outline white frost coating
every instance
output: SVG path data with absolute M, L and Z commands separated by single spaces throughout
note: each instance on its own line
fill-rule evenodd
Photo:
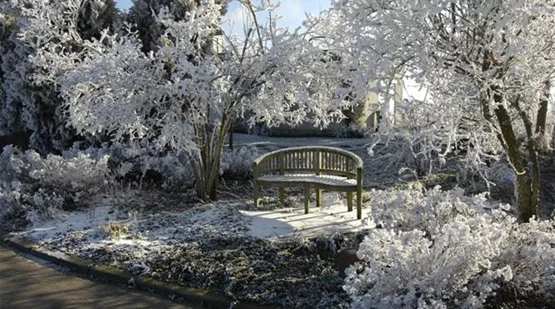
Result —
M 78 0 L 56 1 L 29 0 L 0 1 L 0 66 L 0 135 L 6 135 L 14 132 L 31 131 L 30 145 L 44 154 L 53 150 L 61 151 L 76 140 L 72 129 L 67 127 L 61 101 L 51 81 L 45 80 L 41 87 L 34 87 L 33 75 L 39 69 L 28 57 L 35 54 L 37 45 L 51 50 L 55 42 L 73 40 L 72 48 L 76 48 L 79 44 L 76 33 L 89 37 L 98 35 L 104 27 L 110 26 L 115 10 L 114 2 L 107 0 Z M 28 20 L 39 17 L 51 22 L 46 26 Z M 26 36 L 20 29 L 27 27 L 32 30 L 32 34 Z M 65 8 L 69 8 L 76 13 L 57 14 Z M 58 40 L 62 34 L 66 36 L 63 40 Z
M 352 102 L 344 100 L 349 94 L 342 89 L 342 67 L 334 57 L 312 42 L 308 33 L 277 28 L 274 21 L 264 25 L 253 25 L 249 35 L 242 40 L 225 35 L 221 50 L 216 43 L 220 34 L 221 6 L 213 0 L 203 1 L 188 13 L 184 20 L 176 21 L 162 11 L 157 18 L 166 31 L 160 38 L 161 47 L 154 52 L 143 53 L 136 33 L 113 35 L 106 30 L 99 37 L 88 40 L 80 36 L 75 27 L 79 0 L 72 0 L 66 4 L 46 5 L 39 10 L 32 8 L 35 14 L 21 31 L 21 35 L 37 52 L 28 58 L 40 70 L 33 77 L 36 84 L 54 83 L 64 101 L 62 105 L 68 116 L 68 122 L 79 134 L 97 136 L 108 135 L 112 142 L 147 141 L 152 149 L 161 152 L 168 149 L 186 153 L 193 169 L 197 195 L 201 198 L 214 199 L 220 170 L 219 166 L 224 140 L 235 118 L 242 116 L 252 125 L 265 122 L 270 127 L 285 123 L 293 126 L 308 122 L 318 127 L 325 127 L 333 121 L 344 118 L 342 110 L 351 106 Z M 267 13 L 274 7 L 265 1 L 255 11 Z
M 98 195 L 90 204 L 88 210 L 64 213 L 60 213 L 54 218 L 29 227 L 23 234 L 37 241 L 47 241 L 72 232 L 83 233 L 91 243 L 86 246 L 119 246 L 129 245 L 146 247 L 156 245 L 160 245 L 172 238 L 178 241 L 196 241 L 208 233 L 214 235 L 229 233 L 236 226 L 244 227 L 233 233 L 261 238 L 277 238 L 301 236 L 309 237 L 327 234 L 358 231 L 369 227 L 360 220 L 354 219 L 354 212 L 347 212 L 346 199 L 337 193 L 323 192 L 322 197 L 322 206 L 318 208 L 312 205 L 310 214 L 304 214 L 304 209 L 300 201 L 296 202 L 296 207 L 269 211 L 239 211 L 235 208 L 244 201 L 221 201 L 188 210 L 131 216 L 121 219 L 121 215 L 116 206 L 125 196 L 103 197 Z M 135 233 L 140 226 L 150 226 L 148 230 L 143 232 L 139 238 L 101 239 L 99 232 L 99 226 L 109 222 L 118 222 L 128 224 L 131 233 Z M 367 209 L 363 209 L 363 213 L 367 215 Z
M 259 181 L 272 183 L 273 182 L 287 183 L 290 182 L 312 183 L 316 183 L 333 186 L 342 186 L 351 187 L 356 185 L 356 179 L 348 179 L 344 177 L 329 175 L 322 175 L 296 174 L 287 174 L 285 175 L 265 175 L 258 178 Z
M 393 82 L 403 76 L 406 93 L 404 102 L 396 108 L 400 114 L 392 126 L 381 126 L 387 136 L 402 136 L 408 140 L 414 155 L 430 160 L 435 158 L 442 164 L 448 153 L 456 149 L 455 144 L 462 139 L 470 145 L 465 160 L 467 165 L 482 171 L 488 161 L 499 159 L 499 155 L 508 151 L 496 137 L 501 127 L 495 111 L 498 106 L 507 108 L 520 147 L 524 148 L 527 140 L 538 141 L 534 128 L 540 103 L 548 91 L 548 83 L 555 76 L 555 51 L 552 47 L 552 39 L 555 35 L 555 2 L 542 0 L 471 1 L 412 1 L 353 0 L 349 1 L 333 1 L 333 9 L 306 23 L 320 35 L 314 39 L 340 57 L 344 68 L 343 77 L 350 82 L 348 91 L 357 98 L 362 98 L 371 83 L 385 97 L 380 103 L 385 104 L 393 90 Z M 522 120 L 532 123 L 532 136 L 527 136 Z M 502 98 L 493 96 L 497 92 Z
M 310 120 L 317 126 L 325 126 L 335 119 L 342 118 L 341 108 L 349 103 L 334 100 L 338 78 L 316 78 L 333 68 L 321 61 L 326 57 L 323 51 L 310 43 L 304 35 L 273 28 L 263 29 L 247 38 L 247 43 L 228 37 L 223 54 L 199 54 L 219 30 L 220 6 L 211 0 L 193 10 L 187 20 L 178 22 L 166 18 L 163 14 L 157 18 L 168 28 L 162 41 L 166 43 L 156 53 L 142 54 L 137 37 L 132 34 L 120 37 L 104 33 L 101 39 L 89 41 L 76 37 L 72 31 L 59 38 L 61 43 L 35 46 L 39 52 L 30 61 L 46 70 L 35 76 L 36 83 L 54 81 L 58 86 L 69 112 L 71 125 L 81 132 L 96 134 L 107 131 L 113 132 L 117 140 L 128 138 L 140 139 L 150 137 L 159 149 L 167 146 L 196 153 L 198 149 L 193 140 L 193 126 L 202 123 L 213 127 L 214 138 L 220 138 L 218 129 L 225 124 L 225 117 L 234 114 L 249 114 L 250 123 L 265 122 L 272 126 L 281 123 L 298 124 Z M 51 37 L 59 35 L 46 26 L 57 10 L 73 11 L 71 7 L 43 7 L 48 14 L 38 14 L 22 32 L 27 37 L 44 36 Z M 66 49 L 60 54 L 59 48 L 74 41 L 85 48 L 76 52 Z
M 443 192 L 436 188 L 428 191 L 418 186 L 402 191 L 372 191 L 369 203 L 372 208 L 367 220 L 374 227 L 362 243 L 357 254 L 363 262 L 348 270 L 344 290 L 351 296 L 353 308 L 482 308 L 487 298 L 494 295 L 501 286 L 513 288 L 526 295 L 538 293 L 548 301 L 553 299 L 555 288 L 555 226 L 553 221 L 533 221 L 525 224 L 518 224 L 514 216 L 506 212 L 506 205 L 488 202 L 483 195 L 465 196 L 460 188 Z

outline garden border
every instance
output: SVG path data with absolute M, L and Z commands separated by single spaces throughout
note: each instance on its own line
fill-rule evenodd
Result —
M 227 296 L 204 289 L 181 286 L 176 284 L 163 282 L 147 277 L 136 276 L 124 270 L 118 269 L 104 265 L 99 265 L 90 260 L 69 256 L 66 258 L 58 257 L 37 249 L 37 244 L 25 238 L 17 238 L 3 237 L 2 241 L 7 245 L 18 250 L 57 265 L 71 269 L 72 272 L 85 276 L 90 279 L 97 278 L 95 281 L 101 281 L 119 285 L 123 284 L 127 285 L 129 289 L 136 289 L 149 292 L 168 297 L 178 297 L 197 304 L 204 308 L 225 309 L 271 309 L 271 307 L 264 306 L 247 302 L 238 302 Z

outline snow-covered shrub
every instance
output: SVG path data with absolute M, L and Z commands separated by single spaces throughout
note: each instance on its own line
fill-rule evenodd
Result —
M 45 219 L 53 218 L 59 210 L 64 206 L 65 201 L 64 197 L 60 194 L 46 190 L 41 188 L 34 192 L 30 191 L 21 183 L 16 181 L 11 183 L 5 182 L 0 183 L 0 227 L 9 230 L 16 230 L 30 223 L 35 223 Z
M 91 194 L 97 192 L 112 181 L 112 177 L 109 169 L 107 165 L 108 159 L 107 155 L 97 158 L 92 158 L 89 154 L 81 153 L 74 157 L 65 157 L 54 155 L 48 155 L 44 160 L 35 152 L 28 153 L 29 151 L 24 154 L 30 165 L 29 177 L 35 179 L 42 185 L 52 188 L 68 190 L 77 194 Z
M 361 261 L 347 271 L 344 290 L 352 297 L 352 308 L 482 308 L 487 300 L 502 289 L 506 291 L 517 291 L 524 297 L 534 297 L 551 301 L 555 295 L 555 221 L 533 221 L 520 225 L 514 215 L 507 212 L 510 206 L 486 200 L 485 195 L 465 196 L 462 188 L 442 192 L 438 187 L 426 190 L 417 184 L 407 190 L 395 192 L 372 191 L 370 203 L 373 207 L 367 219 L 371 228 L 369 234 L 361 244 L 357 255 Z
M 437 233 L 431 236 L 422 230 L 401 231 L 393 229 L 372 229 L 360 246 L 357 256 L 361 259 L 361 263 L 348 269 L 344 289 L 352 297 L 352 308 L 482 308 L 488 297 L 495 295 L 502 288 L 518 292 L 520 296 L 543 299 L 547 303 L 555 302 L 555 221 L 533 221 L 519 225 L 513 216 L 506 216 L 502 219 L 498 216 L 483 213 L 473 217 L 458 215 L 454 220 L 443 225 Z
M 23 195 L 23 206 L 28 208 L 26 219 L 30 223 L 40 222 L 41 220 L 53 218 L 64 206 L 67 202 L 65 198 L 61 194 L 40 188 L 38 191 Z
M 124 179 L 136 181 L 141 184 L 144 182 L 153 182 L 153 179 L 147 179 L 155 175 L 163 179 L 156 179 L 164 189 L 180 189 L 192 187 L 193 183 L 193 172 L 188 159 L 184 154 L 177 154 L 171 151 L 163 155 L 157 154 L 151 151 L 146 147 L 136 144 L 133 145 L 118 145 L 112 146 L 109 150 L 111 155 L 110 160 L 110 165 L 119 179 Z
M 86 197 L 99 192 L 114 181 L 108 165 L 108 155 L 99 152 L 85 151 L 67 151 L 62 156 L 50 155 L 43 157 L 34 150 L 23 152 L 11 146 L 6 146 L 0 156 L 0 213 L 0 224 L 8 224 L 10 228 L 20 227 L 28 223 L 33 223 L 53 216 L 60 209 L 72 209 L 76 207 L 78 202 Z
M 22 184 L 18 182 L 0 182 L 0 227 L 7 230 L 13 230 L 25 225 L 27 222 L 27 212 L 25 207 L 22 202 L 22 193 L 20 189 Z
M 184 155 L 177 155 L 169 154 L 161 157 L 154 156 L 146 159 L 143 168 L 147 167 L 159 173 L 163 176 L 163 182 L 162 186 L 167 189 L 176 188 L 174 189 L 187 188 L 191 188 L 194 182 L 193 171 L 191 165 Z
M 542 221 L 536 220 L 506 228 L 508 229 L 512 228 L 510 237 L 507 241 L 507 245 L 502 257 L 502 261 L 510 266 L 513 272 L 513 279 L 509 284 L 513 286 L 514 290 L 526 295 L 531 295 L 544 298 L 551 303 L 555 303 L 555 219 Z
M 252 176 L 252 164 L 260 155 L 257 148 L 253 147 L 242 147 L 231 151 L 224 151 L 222 154 L 220 166 L 220 175 L 227 177 L 238 179 L 246 179 Z
M 370 198 L 371 211 L 366 220 L 380 227 L 405 231 L 416 229 L 424 231 L 429 235 L 436 235 L 443 225 L 454 220 L 459 215 L 472 217 L 483 213 L 487 210 L 503 208 L 508 209 L 509 205 L 489 201 L 484 194 L 466 196 L 463 189 L 457 188 L 443 192 L 439 186 L 428 190 L 424 189 L 420 184 L 416 183 L 409 186 L 406 190 L 394 191 L 371 190 Z M 490 215 L 504 216 L 502 212 L 490 211 Z
M 407 231 L 398 231 L 391 229 L 373 229 L 362 243 L 357 255 L 361 260 L 364 268 L 357 269 L 353 267 L 348 268 L 345 289 L 353 300 L 353 308 L 480 308 L 488 296 L 492 295 L 502 281 L 510 280 L 512 276 L 511 268 L 504 264 L 496 263 L 508 237 L 508 231 L 502 226 L 510 222 L 496 222 L 485 216 L 479 216 L 472 218 L 457 216 L 455 220 L 444 225 L 433 238 L 428 237 L 424 231 L 417 230 Z M 475 228 L 481 225 L 485 228 Z
M 431 171 L 431 165 L 433 162 L 424 154 L 418 153 L 417 146 L 412 145 L 407 141 L 400 138 L 389 138 L 376 135 L 370 143 L 366 145 L 367 156 L 362 157 L 365 161 L 365 173 L 370 175 L 365 182 L 378 187 L 396 182 L 400 176 L 407 175 L 411 178 L 421 176 Z
M 112 181 L 112 177 L 108 165 L 108 155 L 101 155 L 94 158 L 90 153 L 82 152 L 66 152 L 61 156 L 50 154 L 44 158 L 34 150 L 29 150 L 22 152 L 15 148 L 9 146 L 4 148 L 3 152 L 0 156 L 0 165 L 4 172 L 1 178 L 7 181 L 19 180 L 25 183 L 35 184 L 41 187 L 45 187 L 50 189 L 82 194 L 83 193 L 89 194 L 97 192 Z
M 514 187 L 515 175 L 513 170 L 510 165 L 504 157 L 492 157 L 490 162 L 472 165 L 465 162 L 464 164 L 458 163 L 456 169 L 456 175 L 457 185 L 465 189 L 466 193 L 472 193 L 488 191 L 494 199 L 498 199 L 507 202 L 514 202 Z M 468 161 L 468 156 L 463 160 Z

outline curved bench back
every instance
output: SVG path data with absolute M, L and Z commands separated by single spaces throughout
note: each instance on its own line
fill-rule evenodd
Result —
M 259 158 L 253 163 L 258 175 L 273 174 L 308 173 L 343 176 L 350 178 L 356 178 L 357 174 L 357 168 L 362 168 L 362 159 L 353 153 L 341 149 L 330 147 L 314 147 L 309 146 L 305 147 L 299 147 L 287 148 L 271 152 L 264 155 Z

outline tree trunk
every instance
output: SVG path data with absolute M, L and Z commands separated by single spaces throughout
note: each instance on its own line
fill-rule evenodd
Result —
M 197 125 L 197 129 L 204 129 L 199 132 L 200 138 L 196 138 L 199 151 L 199 156 L 190 155 L 189 159 L 194 172 L 197 197 L 203 200 L 215 200 L 217 197 L 217 192 L 219 184 L 219 175 L 221 155 L 224 147 L 226 137 L 231 124 L 228 118 L 224 117 L 220 126 L 211 129 L 206 125 Z
M 531 172 L 521 151 L 521 146 L 515 135 L 510 115 L 503 104 L 503 95 L 500 89 L 492 86 L 493 98 L 497 106 L 495 108 L 495 114 L 497 118 L 503 141 L 503 145 L 508 156 L 510 162 L 515 173 L 515 193 L 518 206 L 518 220 L 521 222 L 528 222 L 533 216 L 537 215 L 537 210 L 539 191 L 539 184 L 534 178 L 539 178 L 539 170 L 538 161 L 531 158 L 533 162 L 533 172 Z M 532 147 L 534 143 L 532 139 Z M 532 153 L 535 150 L 531 149 Z
M 217 192 L 219 185 L 219 179 L 217 176 L 213 181 L 211 185 L 211 190 L 210 188 L 209 194 L 210 200 L 216 200 L 217 196 Z
M 230 127 L 228 135 L 229 133 L 229 149 L 232 150 L 233 150 L 234 146 L 233 131 L 233 125 L 231 126 Z
M 535 132 L 538 135 L 537 150 L 542 153 L 547 153 L 549 150 L 550 139 L 551 133 L 548 129 L 547 116 L 548 112 L 551 83 L 548 80 L 545 84 L 545 87 L 543 95 L 540 101 L 540 104 L 537 116 Z
M 533 216 L 537 216 L 537 197 L 539 192 L 532 192 L 537 189 L 533 188 L 531 179 L 527 174 L 521 175 L 516 173 L 515 190 L 515 194 L 517 199 L 519 215 L 518 218 L 519 222 L 528 222 Z
M 205 152 L 211 154 L 211 156 L 204 156 L 204 160 L 198 160 L 192 165 L 195 170 L 195 186 L 197 194 L 197 197 L 203 200 L 215 200 L 216 198 L 219 181 L 220 154 L 215 154 L 215 149 L 210 150 Z M 193 160 L 197 160 L 194 157 Z
M 516 137 L 511 117 L 504 103 L 504 92 L 502 88 L 491 83 L 485 92 L 481 93 L 480 99 L 484 118 L 491 123 L 494 124 L 493 114 L 498 121 L 497 136 L 508 157 L 508 160 L 515 174 L 515 194 L 517 202 L 519 222 L 528 222 L 533 216 L 537 216 L 538 211 L 539 193 L 540 188 L 539 183 L 540 178 L 539 171 L 539 161 L 537 157 L 536 142 L 533 137 L 531 120 L 520 107 L 518 100 L 511 105 L 517 109 L 527 131 L 527 143 L 526 147 L 531 161 L 531 165 L 528 164 L 522 150 L 522 145 Z M 493 54 L 490 50 L 484 50 L 482 66 L 482 71 L 487 72 L 492 70 L 493 66 L 498 65 Z M 495 73 L 495 77 L 501 80 L 504 76 L 504 71 L 499 67 Z M 491 111 L 489 102 L 492 98 L 495 104 L 493 113 Z
M 494 112 L 498 123 L 500 134 L 499 132 L 498 137 L 507 155 L 510 164 L 515 174 L 515 180 L 514 185 L 515 189 L 515 193 L 518 209 L 518 218 L 519 222 L 528 222 L 532 217 L 537 215 L 539 195 L 539 161 L 536 154 L 535 145 L 535 141 L 529 137 L 527 146 L 530 156 L 532 171 L 529 167 L 521 150 L 522 146 L 516 138 L 510 116 L 502 102 L 503 96 L 500 94 L 498 89 L 494 89 L 494 100 L 497 104 Z M 487 107 L 487 98 L 482 103 L 485 117 L 490 121 L 493 120 Z
M 196 182 L 197 195 L 200 199 L 207 200 L 215 200 L 217 196 L 217 192 L 219 181 L 219 173 L 221 153 L 221 147 L 216 144 L 221 144 L 215 141 L 216 145 L 212 145 L 212 149 L 206 150 L 207 156 L 202 164 L 201 171 L 202 171 L 200 176 L 201 180 Z

